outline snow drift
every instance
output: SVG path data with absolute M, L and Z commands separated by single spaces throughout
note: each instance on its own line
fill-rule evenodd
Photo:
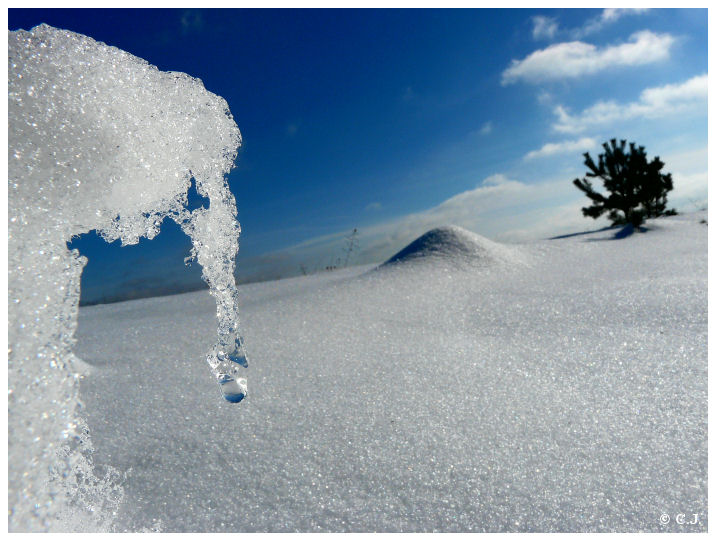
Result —
M 383 265 L 393 265 L 397 263 L 415 262 L 437 260 L 483 266 L 488 266 L 496 264 L 519 264 L 524 262 L 524 258 L 517 247 L 510 247 L 497 243 L 477 234 L 457 226 L 450 225 L 432 229 L 421 236 L 386 261 Z

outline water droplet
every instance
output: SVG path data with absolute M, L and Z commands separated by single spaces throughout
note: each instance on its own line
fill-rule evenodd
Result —
M 217 377 L 224 397 L 229 402 L 234 403 L 238 403 L 246 396 L 247 392 L 246 380 L 242 378 L 237 380 L 227 374 L 222 374 Z

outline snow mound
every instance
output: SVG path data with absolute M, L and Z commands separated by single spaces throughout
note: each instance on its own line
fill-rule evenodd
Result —
M 522 255 L 514 248 L 497 243 L 477 234 L 457 226 L 451 225 L 432 229 L 415 240 L 385 262 L 382 266 L 419 261 L 426 261 L 438 259 L 488 266 L 501 263 L 520 264 L 524 262 Z

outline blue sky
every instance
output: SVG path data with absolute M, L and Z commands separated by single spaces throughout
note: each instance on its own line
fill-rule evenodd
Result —
M 239 280 L 285 276 L 326 267 L 343 257 L 344 238 L 354 227 L 359 229 L 360 249 L 352 258 L 355 263 L 381 261 L 430 228 L 452 222 L 499 241 L 523 241 L 597 227 L 578 211 L 587 201 L 570 182 L 583 174 L 582 152 L 598 153 L 601 142 L 615 136 L 645 145 L 649 156 L 659 155 L 675 178 L 671 201 L 679 210 L 690 211 L 705 203 L 707 192 L 707 10 L 507 10 L 9 10 L 9 29 L 29 28 L 41 22 L 79 32 L 137 55 L 164 70 L 182 71 L 201 79 L 208 90 L 225 97 L 245 140 L 229 182 L 237 201 L 243 232 L 237 261 Z M 106 298 L 148 288 L 165 293 L 197 282 L 198 269 L 185 269 L 182 262 L 190 246 L 178 229 L 165 224 L 158 238 L 120 249 L 89 234 L 73 243 L 91 260 L 83 276 L 83 299 Z

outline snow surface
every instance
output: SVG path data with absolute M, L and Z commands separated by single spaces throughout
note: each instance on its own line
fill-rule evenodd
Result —
M 614 240 L 614 229 L 513 247 L 522 265 L 496 257 L 500 245 L 482 243 L 480 263 L 469 265 L 450 251 L 376 268 L 364 267 L 239 287 L 246 340 L 251 346 L 252 394 L 238 407 L 225 402 L 200 362 L 215 333 L 216 313 L 211 297 L 203 292 L 80 308 L 76 353 L 94 367 L 81 383 L 81 396 L 96 449 L 94 461 L 129 473 L 124 484 L 125 497 L 115 522 L 116 530 L 229 531 L 707 531 L 707 233 L 705 212 L 649 221 L 649 231 Z M 677 525 L 675 513 L 698 514 L 697 525 Z M 658 520 L 663 512 L 673 517 L 665 527 Z

